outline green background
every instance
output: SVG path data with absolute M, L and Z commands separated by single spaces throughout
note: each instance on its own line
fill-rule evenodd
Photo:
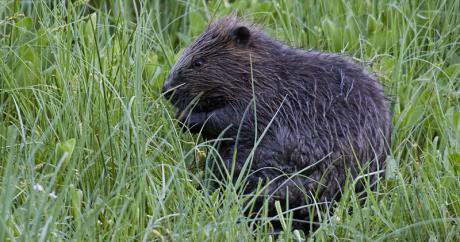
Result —
M 269 241 L 269 218 L 262 216 L 258 227 L 253 220 L 245 219 L 241 208 L 244 200 L 234 185 L 223 181 L 218 190 L 209 189 L 203 165 L 204 157 L 212 151 L 209 144 L 187 133 L 180 133 L 173 118 L 174 110 L 160 95 L 161 86 L 170 68 L 180 53 L 204 28 L 209 21 L 235 12 L 261 25 L 267 33 L 294 47 L 344 53 L 378 76 L 390 101 L 393 115 L 392 152 L 387 162 L 386 175 L 375 192 L 370 192 L 363 203 L 351 190 L 346 189 L 345 195 L 334 207 L 333 214 L 322 214 L 320 228 L 305 237 L 301 232 L 290 232 L 290 213 L 283 214 L 286 232 L 278 238 L 285 241 L 299 240 L 416 241 L 460 241 L 460 0 L 374 1 L 255 1 L 165 1 L 153 0 L 134 4 L 130 1 L 23 1 L 3 0 L 0 5 L 0 241 L 243 241 Z

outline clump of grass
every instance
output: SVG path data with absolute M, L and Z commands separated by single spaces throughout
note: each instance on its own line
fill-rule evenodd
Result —
M 459 241 L 460 221 L 460 41 L 460 1 L 379 1 L 374 3 L 358 1 L 321 2 L 303 1 L 209 1 L 151 1 L 137 4 L 103 1 L 95 5 L 82 1 L 7 1 L 0 6 L 0 149 L 0 240 L 51 241 L 73 240 L 120 241 L 180 240 L 203 241 L 269 240 L 268 226 L 256 227 L 245 220 L 242 209 L 245 199 L 232 184 L 224 182 L 217 190 L 210 189 L 208 183 L 210 175 L 202 166 L 204 152 L 212 153 L 211 145 L 189 134 L 179 132 L 173 119 L 173 111 L 161 98 L 160 87 L 178 53 L 202 30 L 208 21 L 230 13 L 237 9 L 247 17 L 264 25 L 272 35 L 298 47 L 345 53 L 353 57 L 379 76 L 392 102 L 393 122 L 392 153 L 387 163 L 386 176 L 380 183 L 376 192 L 369 192 L 364 202 L 350 189 L 335 206 L 332 215 L 324 214 L 319 229 L 306 237 L 315 240 L 344 240 Z M 279 237 L 287 241 L 303 239 L 303 235 L 288 230 Z M 290 222 L 289 214 L 285 214 L 287 227 Z M 263 216 L 262 223 L 271 219 Z

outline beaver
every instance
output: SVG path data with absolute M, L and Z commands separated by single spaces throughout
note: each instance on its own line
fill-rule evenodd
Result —
M 236 16 L 230 16 L 218 20 L 208 25 L 205 30 L 183 53 L 172 68 L 163 87 L 163 94 L 178 110 L 178 118 L 186 129 L 193 133 L 200 133 L 203 138 L 209 140 L 221 138 L 227 140 L 219 146 L 218 151 L 227 170 L 233 169 L 233 179 L 237 178 L 244 171 L 247 179 L 244 194 L 251 194 L 263 185 L 263 193 L 256 194 L 255 208 L 261 208 L 264 202 L 268 203 L 269 215 L 276 215 L 274 203 L 278 200 L 284 209 L 292 209 L 296 220 L 307 220 L 309 213 L 308 204 L 331 203 L 339 198 L 347 180 L 365 177 L 372 179 L 360 179 L 373 183 L 382 171 L 390 140 L 390 111 L 382 87 L 374 76 L 365 71 L 362 67 L 345 57 L 338 54 L 293 48 L 265 34 L 261 28 Z M 362 189 L 364 183 L 357 183 L 356 190 Z M 215 169 L 224 178 L 223 169 Z

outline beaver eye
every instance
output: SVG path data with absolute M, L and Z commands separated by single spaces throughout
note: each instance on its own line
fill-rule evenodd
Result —
M 192 66 L 193 68 L 197 68 L 201 67 L 204 63 L 204 59 L 203 58 L 199 58 L 195 60 L 194 59 Z

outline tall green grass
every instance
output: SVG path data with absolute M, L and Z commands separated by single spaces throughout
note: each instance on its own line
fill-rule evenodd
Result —
M 160 90 L 165 77 L 180 51 L 200 33 L 208 21 L 238 10 L 239 14 L 264 26 L 269 34 L 297 47 L 345 53 L 378 75 L 392 104 L 393 122 L 392 153 L 387 162 L 386 175 L 376 192 L 369 193 L 364 203 L 359 201 L 358 195 L 350 191 L 334 206 L 333 215 L 323 214 L 320 228 L 307 236 L 287 230 L 279 238 L 287 241 L 309 239 L 321 241 L 340 240 L 381 241 L 460 241 L 460 0 L 377 1 L 209 1 L 165 1 L 155 0 L 133 4 L 128 1 L 89 2 L 81 1 L 22 1 L 4 0 L 0 6 L 0 241 L 182 241 L 266 241 L 275 239 L 267 233 L 269 217 L 262 217 L 262 227 L 244 219 L 242 208 L 244 199 L 230 183 L 214 190 L 207 185 L 208 174 L 203 167 L 205 153 L 211 151 L 210 145 L 196 137 L 179 131 L 173 118 L 173 109 L 161 98 Z M 290 214 L 284 214 L 288 227 Z

